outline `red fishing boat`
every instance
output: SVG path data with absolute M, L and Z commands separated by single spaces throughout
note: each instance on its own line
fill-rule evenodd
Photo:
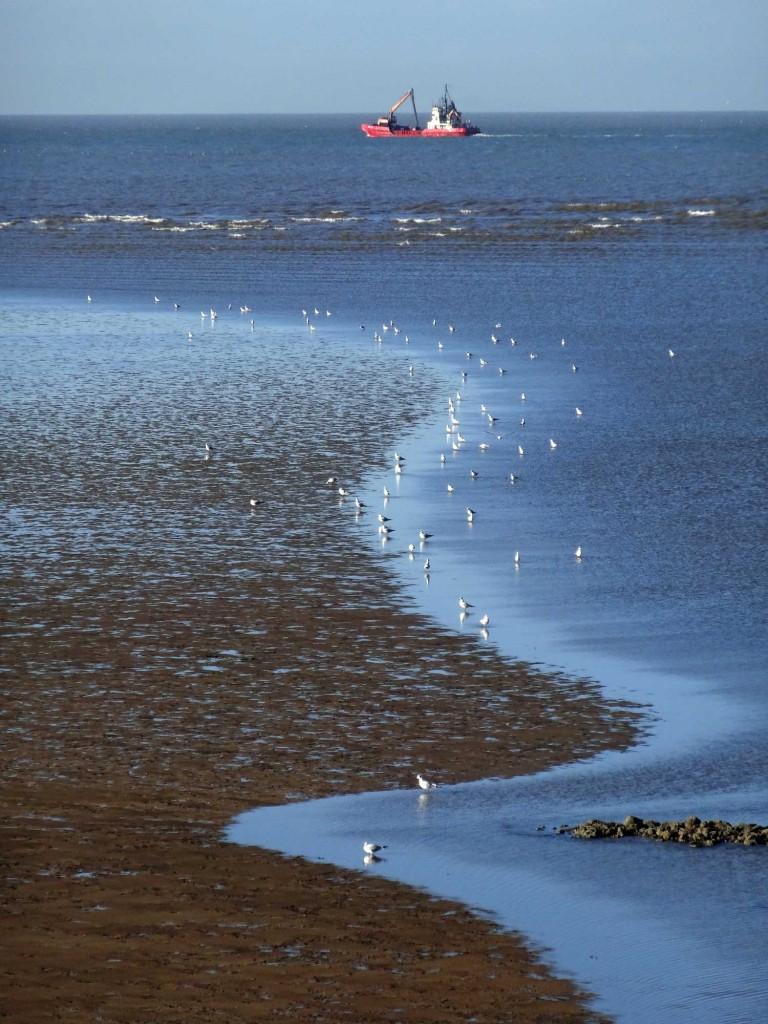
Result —
M 392 106 L 386 116 L 378 118 L 375 124 L 363 123 L 360 129 L 370 137 L 464 137 L 479 134 L 481 129 L 465 120 L 449 95 L 446 85 L 441 101 L 433 105 L 431 117 L 424 129 L 419 127 L 418 116 L 415 103 L 414 90 L 410 89 Z M 401 125 L 397 122 L 396 111 L 410 98 L 412 102 L 416 126 Z

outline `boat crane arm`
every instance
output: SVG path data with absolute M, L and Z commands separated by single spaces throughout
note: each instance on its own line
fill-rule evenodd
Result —
M 394 114 L 405 101 L 409 98 L 414 99 L 414 92 L 411 87 L 390 109 L 389 114 L 390 119 Z
M 391 124 L 396 120 L 395 113 L 404 102 L 410 98 L 412 101 L 416 125 L 416 128 L 419 128 L 418 117 L 415 101 L 414 91 L 412 87 L 391 107 L 386 119 L 380 119 L 379 123 L 387 123 Z

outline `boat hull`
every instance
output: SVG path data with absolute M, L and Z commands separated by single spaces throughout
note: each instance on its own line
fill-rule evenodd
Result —
M 447 138 L 466 137 L 480 133 L 480 129 L 471 125 L 464 125 L 454 128 L 426 128 L 420 129 L 404 126 L 397 126 L 391 127 L 361 123 L 361 129 L 368 137 L 383 138 L 414 138 L 418 137 L 437 138 Z

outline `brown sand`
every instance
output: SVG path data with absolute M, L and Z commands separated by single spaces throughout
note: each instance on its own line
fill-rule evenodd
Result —
M 374 877 L 224 844 L 220 832 L 233 815 L 256 805 L 369 789 L 408 786 L 422 767 L 445 782 L 528 773 L 631 742 L 641 725 L 637 708 L 607 705 L 589 684 L 553 678 L 504 661 L 473 640 L 396 609 L 405 601 L 381 560 L 357 550 L 350 570 L 350 535 L 335 527 L 336 501 L 319 514 L 325 530 L 294 533 L 289 564 L 278 549 L 248 551 L 256 571 L 246 577 L 222 570 L 219 540 L 195 554 L 180 547 L 187 574 L 181 585 L 138 540 L 126 558 L 110 548 L 108 529 L 83 549 L 67 539 L 66 571 L 38 574 L 11 558 L 3 660 L 3 857 L 8 878 L 3 897 L 0 1019 L 26 1024 L 39 1021 L 120 1022 L 252 1021 L 563 1022 L 595 1019 L 575 985 L 555 978 L 520 940 L 459 906 Z M 337 444 L 352 470 L 382 448 L 381 423 L 352 443 L 340 432 Z M 314 506 L 323 483 L 304 476 L 285 487 L 303 507 Z M 203 482 L 207 512 L 224 502 L 214 469 Z M 82 470 L 84 486 L 107 501 L 109 481 Z M 275 521 L 256 520 L 260 538 L 276 536 Z M 226 534 L 230 520 L 210 528 Z M 384 752 L 398 751 L 397 768 Z

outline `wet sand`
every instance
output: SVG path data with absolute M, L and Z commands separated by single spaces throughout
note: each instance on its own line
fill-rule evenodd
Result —
M 166 461 L 122 457 L 122 437 L 97 462 L 84 456 L 85 440 L 68 429 L 65 417 L 40 441 L 38 424 L 16 422 L 9 459 L 9 491 L 32 525 L 28 540 L 11 549 L 3 575 L 3 858 L 6 863 L 0 965 L 3 1019 L 24 1022 L 67 1020 L 111 1022 L 215 1020 L 368 1021 L 577 1021 L 595 1019 L 576 986 L 553 976 L 524 942 L 464 908 L 379 878 L 222 843 L 220 833 L 232 816 L 250 807 L 341 793 L 410 786 L 423 768 L 449 782 L 527 773 L 629 744 L 642 726 L 639 708 L 605 702 L 589 683 L 553 678 L 497 657 L 489 648 L 408 612 L 408 599 L 383 561 L 357 549 L 337 497 L 322 486 L 327 473 L 341 468 L 351 483 L 407 430 L 400 377 L 388 366 L 363 382 L 352 365 L 334 381 L 334 396 L 306 377 L 299 388 L 306 416 L 287 435 L 273 417 L 267 458 L 246 461 L 242 438 L 232 434 L 228 452 L 204 462 L 187 435 Z M 408 409 L 429 407 L 440 384 L 427 378 L 408 395 Z M 254 514 L 246 510 L 250 494 L 267 495 Z M 365 409 L 350 433 L 349 407 Z M 270 498 L 279 473 L 280 501 Z

